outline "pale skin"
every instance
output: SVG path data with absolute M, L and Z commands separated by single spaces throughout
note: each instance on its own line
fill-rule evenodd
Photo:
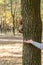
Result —
M 24 42 L 29 44 L 34 42 L 30 39 L 31 40 L 25 40 Z

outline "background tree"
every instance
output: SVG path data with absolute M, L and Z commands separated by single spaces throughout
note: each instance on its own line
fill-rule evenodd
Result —
M 23 21 L 22 19 L 23 23 L 23 35 L 24 39 L 23 37 L 24 40 L 31 39 L 38 42 L 41 42 L 42 29 L 42 25 L 40 11 L 40 4 L 41 0 L 21 0 L 21 5 L 22 11 L 21 15 L 22 13 L 22 17 Z M 41 50 L 37 48 L 30 44 L 31 45 L 24 43 L 23 46 L 23 65 L 41 65 Z
M 15 19 L 14 21 L 15 15 L 15 9 L 13 12 L 13 1 L 15 0 L 10 0 L 11 6 L 11 14 L 13 22 L 13 33 L 15 36 Z

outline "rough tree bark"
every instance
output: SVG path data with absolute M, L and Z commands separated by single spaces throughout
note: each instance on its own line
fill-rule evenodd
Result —
M 21 0 L 21 4 L 22 12 L 21 13 L 23 21 L 23 35 L 24 39 L 23 37 L 24 40 L 31 39 L 38 42 L 41 42 L 42 29 L 42 25 L 40 13 L 40 2 L 42 1 L 38 0 Z M 23 43 L 23 65 L 41 65 L 41 50 L 37 48 L 30 44 Z

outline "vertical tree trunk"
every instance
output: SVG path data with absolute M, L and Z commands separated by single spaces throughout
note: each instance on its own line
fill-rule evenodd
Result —
M 38 42 L 41 42 L 41 38 L 42 30 L 42 24 L 40 14 L 40 0 L 21 0 L 21 5 L 22 11 L 21 15 L 22 13 L 23 23 L 23 34 L 24 40 L 31 39 Z M 37 48 L 30 44 L 23 43 L 23 65 L 41 65 L 41 50 Z
M 11 8 L 11 14 L 12 18 L 13 28 L 13 33 L 15 36 L 15 19 L 14 21 L 15 15 L 15 10 L 13 14 L 13 9 L 12 4 L 13 6 L 13 0 L 10 0 Z
M 12 14 L 13 26 L 13 33 L 15 36 L 15 20 L 14 17 L 15 19 L 15 14 Z

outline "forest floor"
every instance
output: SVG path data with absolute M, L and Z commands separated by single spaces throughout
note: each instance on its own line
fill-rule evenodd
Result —
M 11 43 L 13 44 L 6 44 L 0 45 L 0 65 L 22 65 L 22 46 L 23 48 L 22 43 L 13 43 L 15 44 Z
M 19 33 L 19 37 L 18 37 L 17 33 L 15 37 L 11 35 L 8 35 L 8 36 L 2 33 L 1 35 L 0 33 L 0 65 L 22 65 L 22 51 L 23 43 L 23 39 L 20 35 Z M 13 40 L 15 42 L 10 41 Z M 7 32 L 7 34 L 8 34 L 8 33 Z M 10 33 L 9 32 L 9 34 L 10 34 Z M 18 42 L 18 40 L 19 40 L 19 41 Z

